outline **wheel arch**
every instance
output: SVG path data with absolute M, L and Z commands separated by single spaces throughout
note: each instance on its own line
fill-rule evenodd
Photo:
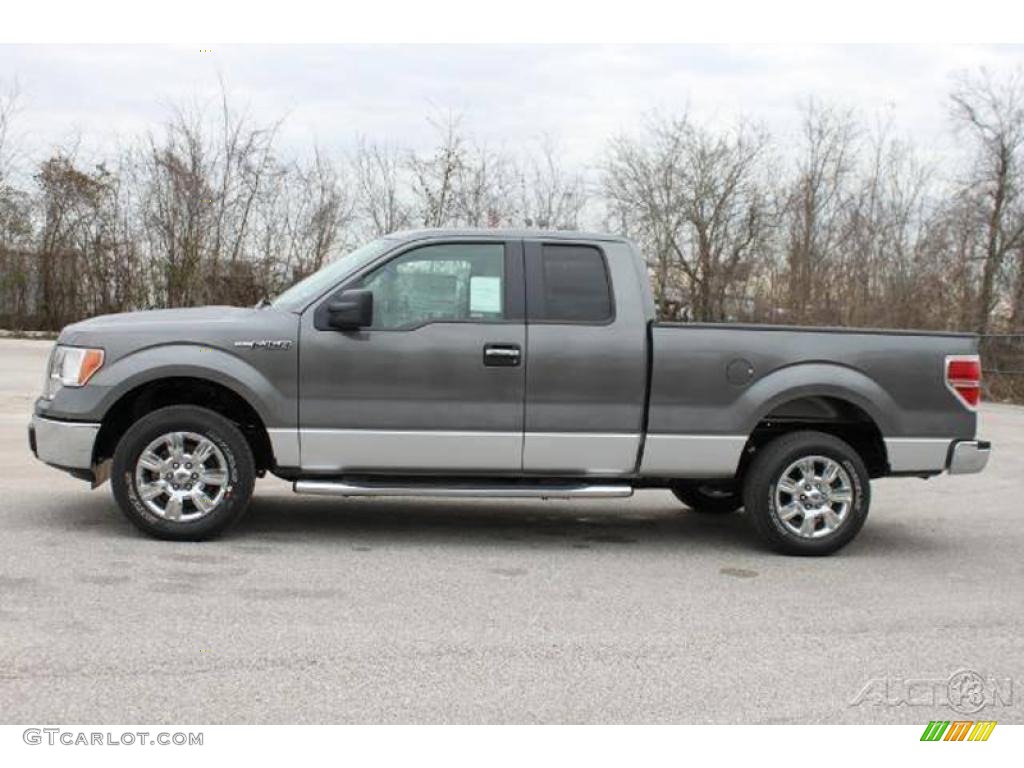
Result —
M 230 386 L 202 375 L 174 375 L 146 379 L 123 393 L 107 410 L 103 418 L 93 449 L 93 463 L 97 466 L 112 457 L 120 440 L 131 425 L 147 414 L 164 407 L 176 405 L 192 405 L 215 411 L 236 424 L 250 445 L 257 471 L 261 473 L 274 466 L 274 452 L 263 417 L 246 397 Z
M 889 473 L 888 455 L 883 435 L 877 423 L 868 412 L 852 401 L 833 395 L 802 395 L 783 401 L 762 416 L 752 430 L 742 453 L 738 474 L 742 475 L 747 465 L 760 448 L 782 435 L 800 431 L 813 430 L 832 435 L 847 442 L 861 457 L 871 477 L 881 477 Z
M 780 435 L 796 431 L 811 429 L 831 434 L 848 443 L 861 455 L 872 477 L 881 477 L 890 472 L 884 436 L 899 432 L 895 420 L 898 410 L 891 398 L 876 382 L 855 369 L 833 364 L 810 363 L 786 368 L 758 382 L 748 394 L 757 400 L 758 405 L 750 410 L 745 431 L 749 436 L 741 456 L 738 474 L 742 474 L 752 457 L 761 446 Z

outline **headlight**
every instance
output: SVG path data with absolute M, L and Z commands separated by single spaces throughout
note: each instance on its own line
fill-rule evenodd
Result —
M 50 357 L 43 395 L 47 399 L 52 399 L 62 386 L 75 387 L 83 387 L 102 365 L 104 358 L 104 350 L 56 345 Z

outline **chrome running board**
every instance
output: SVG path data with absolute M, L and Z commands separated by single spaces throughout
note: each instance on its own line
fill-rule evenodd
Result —
M 349 497 L 356 496 L 393 497 L 538 498 L 625 498 L 633 495 L 633 487 L 625 484 L 548 484 L 538 483 L 534 485 L 463 484 L 449 485 L 421 483 L 394 484 L 316 480 L 301 480 L 294 483 L 293 490 L 300 494 Z

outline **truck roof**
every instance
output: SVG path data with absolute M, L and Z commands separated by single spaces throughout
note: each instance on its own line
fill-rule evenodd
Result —
M 407 240 L 428 239 L 438 237 L 509 237 L 529 239 L 533 238 L 550 239 L 581 240 L 628 242 L 625 236 L 603 233 L 580 231 L 521 228 L 425 228 L 399 231 L 386 235 L 386 239 Z

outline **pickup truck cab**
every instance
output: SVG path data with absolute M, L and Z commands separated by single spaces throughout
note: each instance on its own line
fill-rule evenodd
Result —
M 975 438 L 981 373 L 975 336 L 961 334 L 656 322 L 645 262 L 630 241 L 620 237 L 570 232 L 437 230 L 398 233 L 372 242 L 291 287 L 270 304 L 256 308 L 208 307 L 149 311 L 97 317 L 69 326 L 60 334 L 30 428 L 30 445 L 40 459 L 98 485 L 109 477 L 120 509 L 141 529 L 160 538 L 197 540 L 217 535 L 244 514 L 257 477 L 269 472 L 293 482 L 297 493 L 339 496 L 627 497 L 637 488 L 666 488 L 695 510 L 722 514 L 742 509 L 768 545 L 788 554 L 827 554 L 850 542 L 866 520 L 872 478 L 978 472 L 986 465 L 990 445 Z

